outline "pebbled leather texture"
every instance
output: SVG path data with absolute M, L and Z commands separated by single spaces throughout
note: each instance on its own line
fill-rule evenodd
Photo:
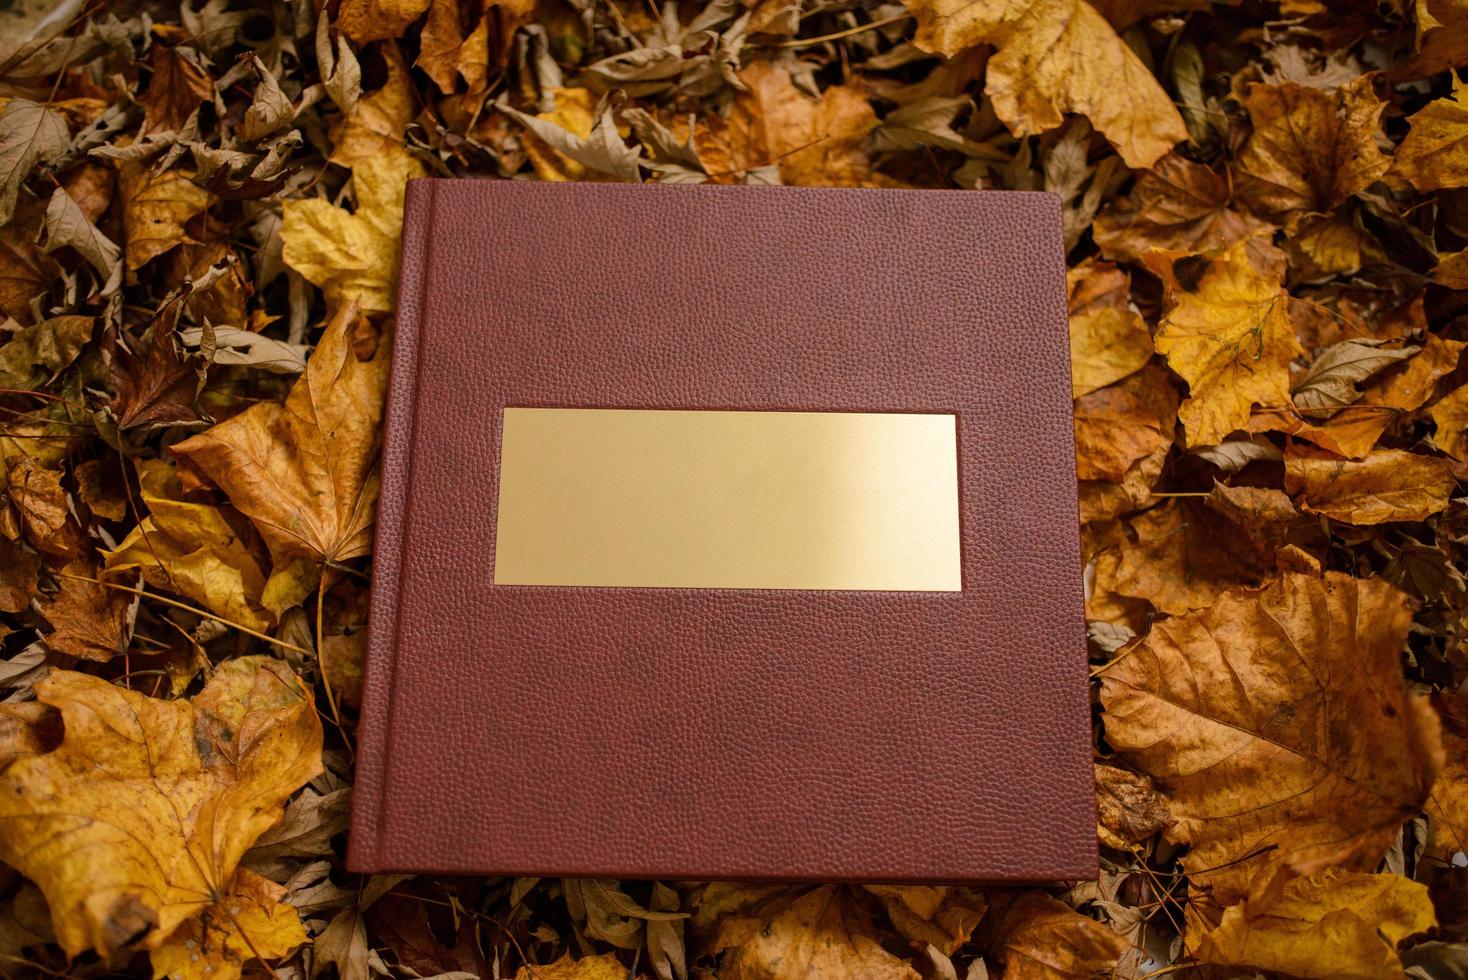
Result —
M 409 186 L 375 558 L 370 633 L 349 854 L 352 870 L 618 877 L 932 881 L 1056 881 L 1096 876 L 1097 860 L 1060 211 L 1055 197 L 1037 193 L 556 184 L 481 180 L 418 180 Z M 964 591 L 929 593 L 492 586 L 499 430 L 504 406 L 957 413 Z

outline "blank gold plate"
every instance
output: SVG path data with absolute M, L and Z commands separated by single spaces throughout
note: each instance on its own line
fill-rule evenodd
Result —
M 956 591 L 961 590 L 956 420 L 952 414 L 928 414 L 506 408 L 503 423 L 494 579 L 496 585 L 589 586 L 690 588 Z

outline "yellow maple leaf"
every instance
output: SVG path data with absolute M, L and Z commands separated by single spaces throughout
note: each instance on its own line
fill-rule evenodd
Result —
M 549 964 L 519 967 L 514 980 L 627 980 L 629 973 L 628 968 L 619 961 L 614 954 L 608 953 L 595 956 L 588 956 L 577 959 L 566 953 L 561 959 Z
M 136 281 L 136 271 L 148 261 L 180 245 L 197 242 L 184 231 L 186 223 L 209 205 L 212 196 L 194 182 L 190 173 L 175 168 L 154 174 L 145 162 L 124 164 L 119 171 L 119 193 L 123 202 L 124 256 L 129 282 Z
M 1149 167 L 1189 135 L 1178 111 L 1154 75 L 1094 7 L 1082 0 L 903 0 L 917 19 L 916 46 L 951 57 L 975 44 L 990 44 L 997 50 L 988 62 L 985 89 L 997 115 L 1018 136 L 1030 135 L 1060 127 L 1066 112 L 1085 115 L 1116 149 L 1129 167 Z
M 1276 273 L 1259 269 L 1245 240 L 1220 251 L 1191 255 L 1157 250 L 1147 253 L 1146 264 L 1163 279 L 1171 305 L 1153 339 L 1157 350 L 1167 358 L 1170 367 L 1189 383 L 1190 393 L 1179 412 L 1189 445 L 1216 445 L 1233 431 L 1247 427 L 1252 405 L 1281 405 L 1289 402 L 1290 362 L 1302 352 L 1291 326 L 1285 294 Z
M 149 512 L 116 549 L 104 553 L 106 570 L 140 569 L 150 585 L 188 596 L 223 618 L 261 632 L 273 625 L 273 618 L 259 605 L 266 577 L 257 557 L 233 529 L 218 506 L 185 500 L 173 467 L 162 459 L 137 461 L 140 495 Z
M 1468 84 L 1454 77 L 1452 96 L 1430 102 L 1410 118 L 1411 129 L 1395 153 L 1393 169 L 1421 192 L 1468 185 L 1468 99 Z
M 236 871 L 227 894 L 182 925 L 149 954 L 156 980 L 238 980 L 244 964 L 253 959 L 268 960 L 282 957 L 309 940 L 295 908 L 283 901 L 288 890 L 252 872 L 242 869 Z
M 1116 382 L 1141 369 L 1153 355 L 1152 338 L 1141 316 L 1129 307 L 1128 300 L 1130 277 L 1110 263 L 1088 262 L 1066 273 L 1069 292 L 1069 327 L 1073 396 L 1077 398 Z
M 34 881 L 47 897 L 58 942 L 70 957 L 93 947 L 104 957 L 128 947 L 155 948 L 183 922 L 223 896 L 242 855 L 257 837 L 281 818 L 286 798 L 321 771 L 322 730 L 309 690 L 282 663 L 263 656 L 225 661 L 193 702 L 156 700 L 88 675 L 58 669 L 34 686 L 39 700 L 60 710 L 66 736 L 55 751 L 19 759 L 0 775 L 0 858 Z
M 1463 385 L 1450 392 L 1432 406 L 1430 414 L 1436 428 L 1433 441 L 1443 451 L 1460 460 L 1468 456 L 1468 414 L 1468 385 Z
M 1338 869 L 1328 869 L 1308 877 L 1292 879 L 1262 896 L 1224 910 L 1220 925 L 1189 943 L 1200 962 L 1274 972 L 1300 978 L 1353 978 L 1357 980 L 1394 980 L 1404 975 L 1396 949 L 1398 941 L 1436 926 L 1436 917 L 1427 886 L 1394 874 L 1365 874 Z
M 1101 674 L 1106 737 L 1123 759 L 1160 783 L 1176 822 L 1165 836 L 1192 846 L 1183 859 L 1198 915 L 1242 901 L 1257 881 L 1282 867 L 1304 875 L 1334 865 L 1367 872 L 1376 865 L 1406 820 L 1421 809 L 1442 763 L 1440 723 L 1425 698 L 1407 691 L 1399 661 L 1411 619 L 1408 597 L 1381 579 L 1361 580 L 1335 573 L 1286 575 L 1262 588 L 1227 591 L 1205 610 L 1155 622 L 1145 639 L 1123 651 Z
M 311 562 L 344 561 L 369 553 L 379 479 L 377 468 L 382 411 L 389 360 L 389 342 L 351 302 L 339 309 L 284 403 L 262 402 L 172 447 L 173 453 L 204 473 L 257 528 L 272 554 L 275 576 L 289 575 L 295 558 Z M 272 601 L 268 583 L 265 607 L 277 610 L 295 600 Z
M 359 44 L 399 37 L 409 25 L 428 9 L 431 0 L 343 0 L 338 9 L 336 27 L 350 39 Z
M 1004 980 L 1079 980 L 1108 974 L 1129 946 L 1127 940 L 1098 922 L 1075 911 L 1048 894 L 1027 891 L 990 912 L 996 918 L 994 943 L 998 960 L 1004 964 Z
M 405 188 L 408 180 L 425 175 L 424 167 L 400 145 L 354 163 L 353 175 L 357 206 L 351 213 L 321 198 L 284 201 L 281 231 L 283 261 L 308 280 L 321 287 L 334 306 L 356 299 L 368 312 L 393 310 Z

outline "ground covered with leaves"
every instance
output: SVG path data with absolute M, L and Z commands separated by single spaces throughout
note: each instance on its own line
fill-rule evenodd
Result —
M 906 5 L 817 0 L 199 0 L 199 4 L 14 1 L 0 9 L 0 973 L 17 976 L 344 977 L 671 978 L 1221 976 L 1464 977 L 1468 964 L 1468 506 L 1455 495 L 1468 471 L 1468 129 L 1468 7 L 1459 0 L 907 0 Z M 1047 190 L 1062 200 L 1069 260 L 1074 393 L 1103 859 L 1100 880 L 1055 890 L 353 876 L 342 867 L 404 186 L 425 176 Z

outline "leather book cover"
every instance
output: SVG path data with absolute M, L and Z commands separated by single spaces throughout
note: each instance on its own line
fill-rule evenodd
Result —
M 408 189 L 349 856 L 352 870 L 635 878 L 889 881 L 1055 881 L 1095 877 L 1097 858 L 1061 222 L 1057 198 L 1039 193 L 569 184 L 422 179 Z

